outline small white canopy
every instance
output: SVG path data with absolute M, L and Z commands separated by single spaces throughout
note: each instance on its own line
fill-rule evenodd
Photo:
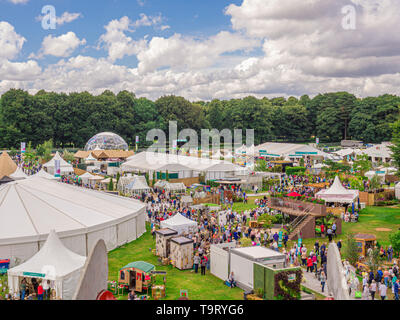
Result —
M 15 180 L 20 180 L 28 178 L 28 174 L 27 176 L 24 171 L 19 167 L 18 167 L 15 172 L 10 175 L 9 177 Z
M 342 185 L 338 176 L 336 176 L 334 182 L 329 189 L 324 189 L 319 191 L 316 195 L 317 198 L 324 200 L 327 202 L 348 203 L 353 203 L 359 196 L 359 191 L 357 190 L 351 190 L 347 189 Z
M 87 184 L 92 177 L 94 177 L 93 175 L 88 172 L 87 172 L 79 176 L 79 177 L 82 181 L 84 184 Z
M 50 161 L 43 165 L 43 167 L 47 169 L 47 172 L 51 174 L 54 174 L 55 170 L 55 160 L 59 160 L 60 162 L 60 168 L 61 174 L 70 173 L 74 173 L 73 166 L 64 160 L 57 151 L 55 155 Z
M 91 152 L 85 160 L 86 163 L 93 162 L 97 161 L 97 160 L 92 154 Z
M 90 180 L 102 180 L 100 181 L 104 180 L 104 177 L 100 176 L 92 176 L 92 177 L 88 179 Z
M 40 177 L 51 180 L 58 180 L 59 178 L 52 175 L 48 173 L 42 169 L 40 171 L 35 174 L 31 176 L 29 176 L 29 178 L 33 178 Z
M 224 155 L 219 151 L 221 150 L 217 150 L 214 154 L 212 154 L 211 158 L 214 159 L 221 160 L 219 159 L 224 157 Z
M 197 222 L 196 222 L 185 217 L 179 213 L 177 213 L 172 217 L 166 220 L 160 222 L 160 227 L 163 228 L 168 228 L 177 231 L 179 235 L 183 233 L 193 233 L 197 231 Z
M 66 300 L 70 300 L 75 292 L 80 276 L 82 270 L 86 260 L 86 257 L 76 254 L 65 247 L 53 229 L 51 230 L 46 241 L 41 249 L 31 258 L 27 261 L 13 268 L 8 270 L 8 281 L 11 293 L 19 293 L 19 279 L 26 277 L 33 277 L 41 279 L 45 281 L 49 280 L 54 282 L 57 297 Z

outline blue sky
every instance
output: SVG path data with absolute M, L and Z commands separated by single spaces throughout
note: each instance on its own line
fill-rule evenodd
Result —
M 102 1 L 88 0 L 83 1 L 73 0 L 61 0 L 51 1 L 36 0 L 21 4 L 14 4 L 7 0 L 0 0 L 1 7 L 0 16 L 0 21 L 7 21 L 15 27 L 16 31 L 27 39 L 20 56 L 20 60 L 27 58 L 31 52 L 36 52 L 40 49 L 43 38 L 49 34 L 57 36 L 72 30 L 79 38 L 85 38 L 87 42 L 84 52 L 96 57 L 107 56 L 106 52 L 92 49 L 97 46 L 99 37 L 104 33 L 104 27 L 109 21 L 127 16 L 132 20 L 140 19 L 140 14 L 144 13 L 148 16 L 156 16 L 161 14 L 163 18 L 163 24 L 171 27 L 165 31 L 157 30 L 151 26 L 139 28 L 129 36 L 136 38 L 159 36 L 167 37 L 177 33 L 203 38 L 217 33 L 221 30 L 231 30 L 230 18 L 224 14 L 225 7 L 233 3 L 240 4 L 241 0 L 232 1 L 224 0 L 204 0 L 200 1 L 194 0 L 141 0 L 144 5 L 139 5 L 140 1 L 132 0 L 106 0 Z M 41 22 L 36 19 L 41 13 L 42 7 L 50 4 L 55 7 L 57 16 L 65 12 L 82 14 L 82 16 L 70 23 L 59 26 L 54 30 L 44 30 L 41 26 Z M 39 61 L 41 65 L 55 61 L 54 57 L 48 56 Z M 137 59 L 125 59 L 119 62 L 131 64 Z M 72 56 L 80 54 L 75 51 Z
M 154 99 L 167 94 L 179 95 L 191 100 L 202 100 L 239 98 L 251 95 L 261 97 L 315 95 L 319 93 L 337 91 L 349 91 L 359 96 L 374 96 L 387 93 L 400 94 L 400 33 L 392 33 L 397 30 L 400 17 L 400 2 L 396 0 L 307 0 L 301 1 L 283 0 L 86 0 L 0 0 L 0 95 L 13 87 L 34 93 L 40 90 L 63 92 L 87 91 L 98 94 L 106 90 L 114 91 L 129 90 L 137 95 Z M 40 20 L 42 7 L 50 4 L 55 7 L 58 22 L 55 30 L 43 30 Z

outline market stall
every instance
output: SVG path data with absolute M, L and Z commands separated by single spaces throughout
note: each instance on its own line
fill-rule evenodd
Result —
M 57 159 L 60 163 L 60 171 L 61 175 L 65 174 L 74 173 L 73 166 L 62 158 L 58 151 L 57 151 L 54 157 L 48 162 L 43 165 L 43 166 L 47 171 L 49 174 L 54 175 L 55 171 L 55 162 Z
M 151 278 L 152 272 L 155 268 L 155 266 L 149 263 L 142 261 L 136 261 L 132 262 L 120 269 L 119 274 L 119 278 L 118 282 L 123 285 L 130 289 L 140 292 L 149 288 L 151 284 Z
M 166 220 L 160 222 L 160 227 L 163 228 L 167 228 L 178 231 L 178 235 L 185 233 L 187 234 L 196 232 L 198 228 L 197 222 L 189 219 L 185 217 L 179 213 L 178 213 Z
M 10 293 L 19 293 L 20 283 L 25 278 L 35 278 L 44 281 L 50 280 L 53 284 L 56 298 L 67 300 L 72 299 L 79 281 L 82 270 L 86 261 L 86 257 L 76 254 L 65 247 L 53 229 L 49 234 L 47 239 L 42 248 L 31 258 L 28 261 L 8 270 L 8 281 Z
M 316 198 L 324 200 L 327 202 L 338 203 L 350 204 L 355 202 L 359 196 L 359 191 L 355 190 L 347 189 L 342 185 L 338 176 L 336 176 L 334 182 L 329 189 L 323 189 L 316 193 Z
M 170 258 L 173 265 L 177 268 L 181 270 L 190 269 L 193 267 L 193 240 L 185 237 L 175 237 L 170 239 L 170 251 L 171 249 Z
M 160 229 L 156 230 L 156 255 L 161 257 L 162 258 L 168 258 L 170 254 L 170 239 L 175 236 L 179 233 L 175 230 L 170 229 L 166 228 L 162 228 L 164 229 Z

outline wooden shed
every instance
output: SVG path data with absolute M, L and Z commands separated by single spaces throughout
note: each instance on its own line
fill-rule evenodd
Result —
M 193 266 L 193 243 L 194 241 L 185 237 L 174 237 L 176 238 L 171 238 L 170 243 L 170 251 L 171 249 L 170 258 L 173 265 L 179 269 L 183 270 L 187 269 L 191 269 Z
M 355 241 L 356 241 L 359 254 L 365 257 L 369 248 L 374 248 L 376 241 L 376 236 L 371 234 L 356 234 L 354 237 Z
M 119 274 L 119 284 L 127 285 L 131 291 L 132 288 L 136 291 L 141 292 L 144 290 L 148 289 L 151 284 L 151 273 L 155 268 L 155 266 L 149 263 L 142 261 L 136 261 L 132 262 L 120 269 Z
M 170 240 L 172 237 L 176 237 L 178 234 L 178 232 L 174 230 L 167 228 L 164 228 L 156 230 L 156 255 L 165 258 L 169 257 L 170 253 Z

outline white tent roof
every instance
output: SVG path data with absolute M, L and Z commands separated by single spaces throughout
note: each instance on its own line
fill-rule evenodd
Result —
M 344 157 L 352 154 L 355 153 L 355 150 L 351 148 L 347 148 L 334 152 L 334 153 L 342 157 Z
M 60 179 L 50 174 L 45 171 L 43 170 L 45 169 L 41 169 L 40 171 L 35 174 L 31 176 L 28 177 L 31 178 L 35 178 L 39 177 L 51 180 L 56 180 Z
M 73 166 L 64 160 L 57 151 L 55 155 L 50 161 L 43 165 L 43 167 L 48 168 L 54 168 L 55 166 L 55 160 L 60 160 L 60 168 L 61 172 L 74 172 L 73 167 Z
M 334 182 L 329 189 L 324 189 L 319 191 L 316 195 L 316 197 L 324 200 L 328 202 L 329 202 L 352 203 L 359 195 L 359 191 L 357 190 L 351 190 L 347 189 L 342 185 L 338 176 L 336 176 Z
M 0 186 L 0 245 L 31 242 L 44 240 L 44 236 L 54 229 L 63 237 L 92 232 L 135 215 L 145 206 L 135 199 L 121 197 L 102 192 L 83 188 L 37 177 L 11 182 Z
M 90 153 L 86 159 L 84 160 L 87 161 L 97 161 L 96 157 L 95 159 L 94 156 L 93 157 L 92 152 L 90 152 Z
M 379 145 L 375 145 L 372 147 L 368 148 L 364 150 L 362 150 L 362 154 L 365 154 L 373 158 L 391 158 L 392 156 L 392 151 L 389 149 L 390 143 L 383 143 Z
M 324 152 L 320 150 L 309 145 L 301 144 L 284 143 L 266 142 L 266 143 L 256 146 L 254 150 L 256 154 L 260 154 L 260 150 L 266 151 L 269 157 L 284 157 L 288 155 L 291 158 L 304 155 L 311 154 L 323 156 L 325 158 L 330 158 L 332 155 Z
M 23 170 L 19 167 L 18 167 L 16 171 L 9 176 L 11 178 L 15 180 L 25 179 L 28 178 L 28 175 L 25 174 Z
M 86 261 L 86 257 L 77 254 L 66 248 L 57 235 L 54 230 L 51 230 L 43 247 L 31 258 L 27 261 L 7 271 L 9 275 L 22 276 L 24 272 L 43 273 L 45 274 L 45 279 L 52 280 L 59 280 L 77 270 L 82 269 Z
M 130 160 L 121 165 L 121 170 L 124 171 L 140 170 L 155 171 L 164 171 L 168 170 L 169 172 L 190 171 L 235 171 L 239 166 L 235 165 L 228 161 L 209 159 L 187 156 L 150 152 L 145 151 L 137 154 L 131 157 Z
M 144 176 L 141 176 L 135 175 L 133 179 L 125 188 L 129 190 L 151 190 L 151 189 L 148 185 L 146 180 Z
M 175 230 L 177 229 L 175 228 L 186 227 L 197 227 L 197 222 L 196 222 L 185 217 L 179 213 L 177 213 L 172 217 L 166 220 L 162 221 L 161 220 L 160 227 L 163 228 L 169 228 Z
M 85 179 L 89 179 L 95 176 L 93 175 L 88 172 L 87 172 L 83 174 L 78 177 Z

